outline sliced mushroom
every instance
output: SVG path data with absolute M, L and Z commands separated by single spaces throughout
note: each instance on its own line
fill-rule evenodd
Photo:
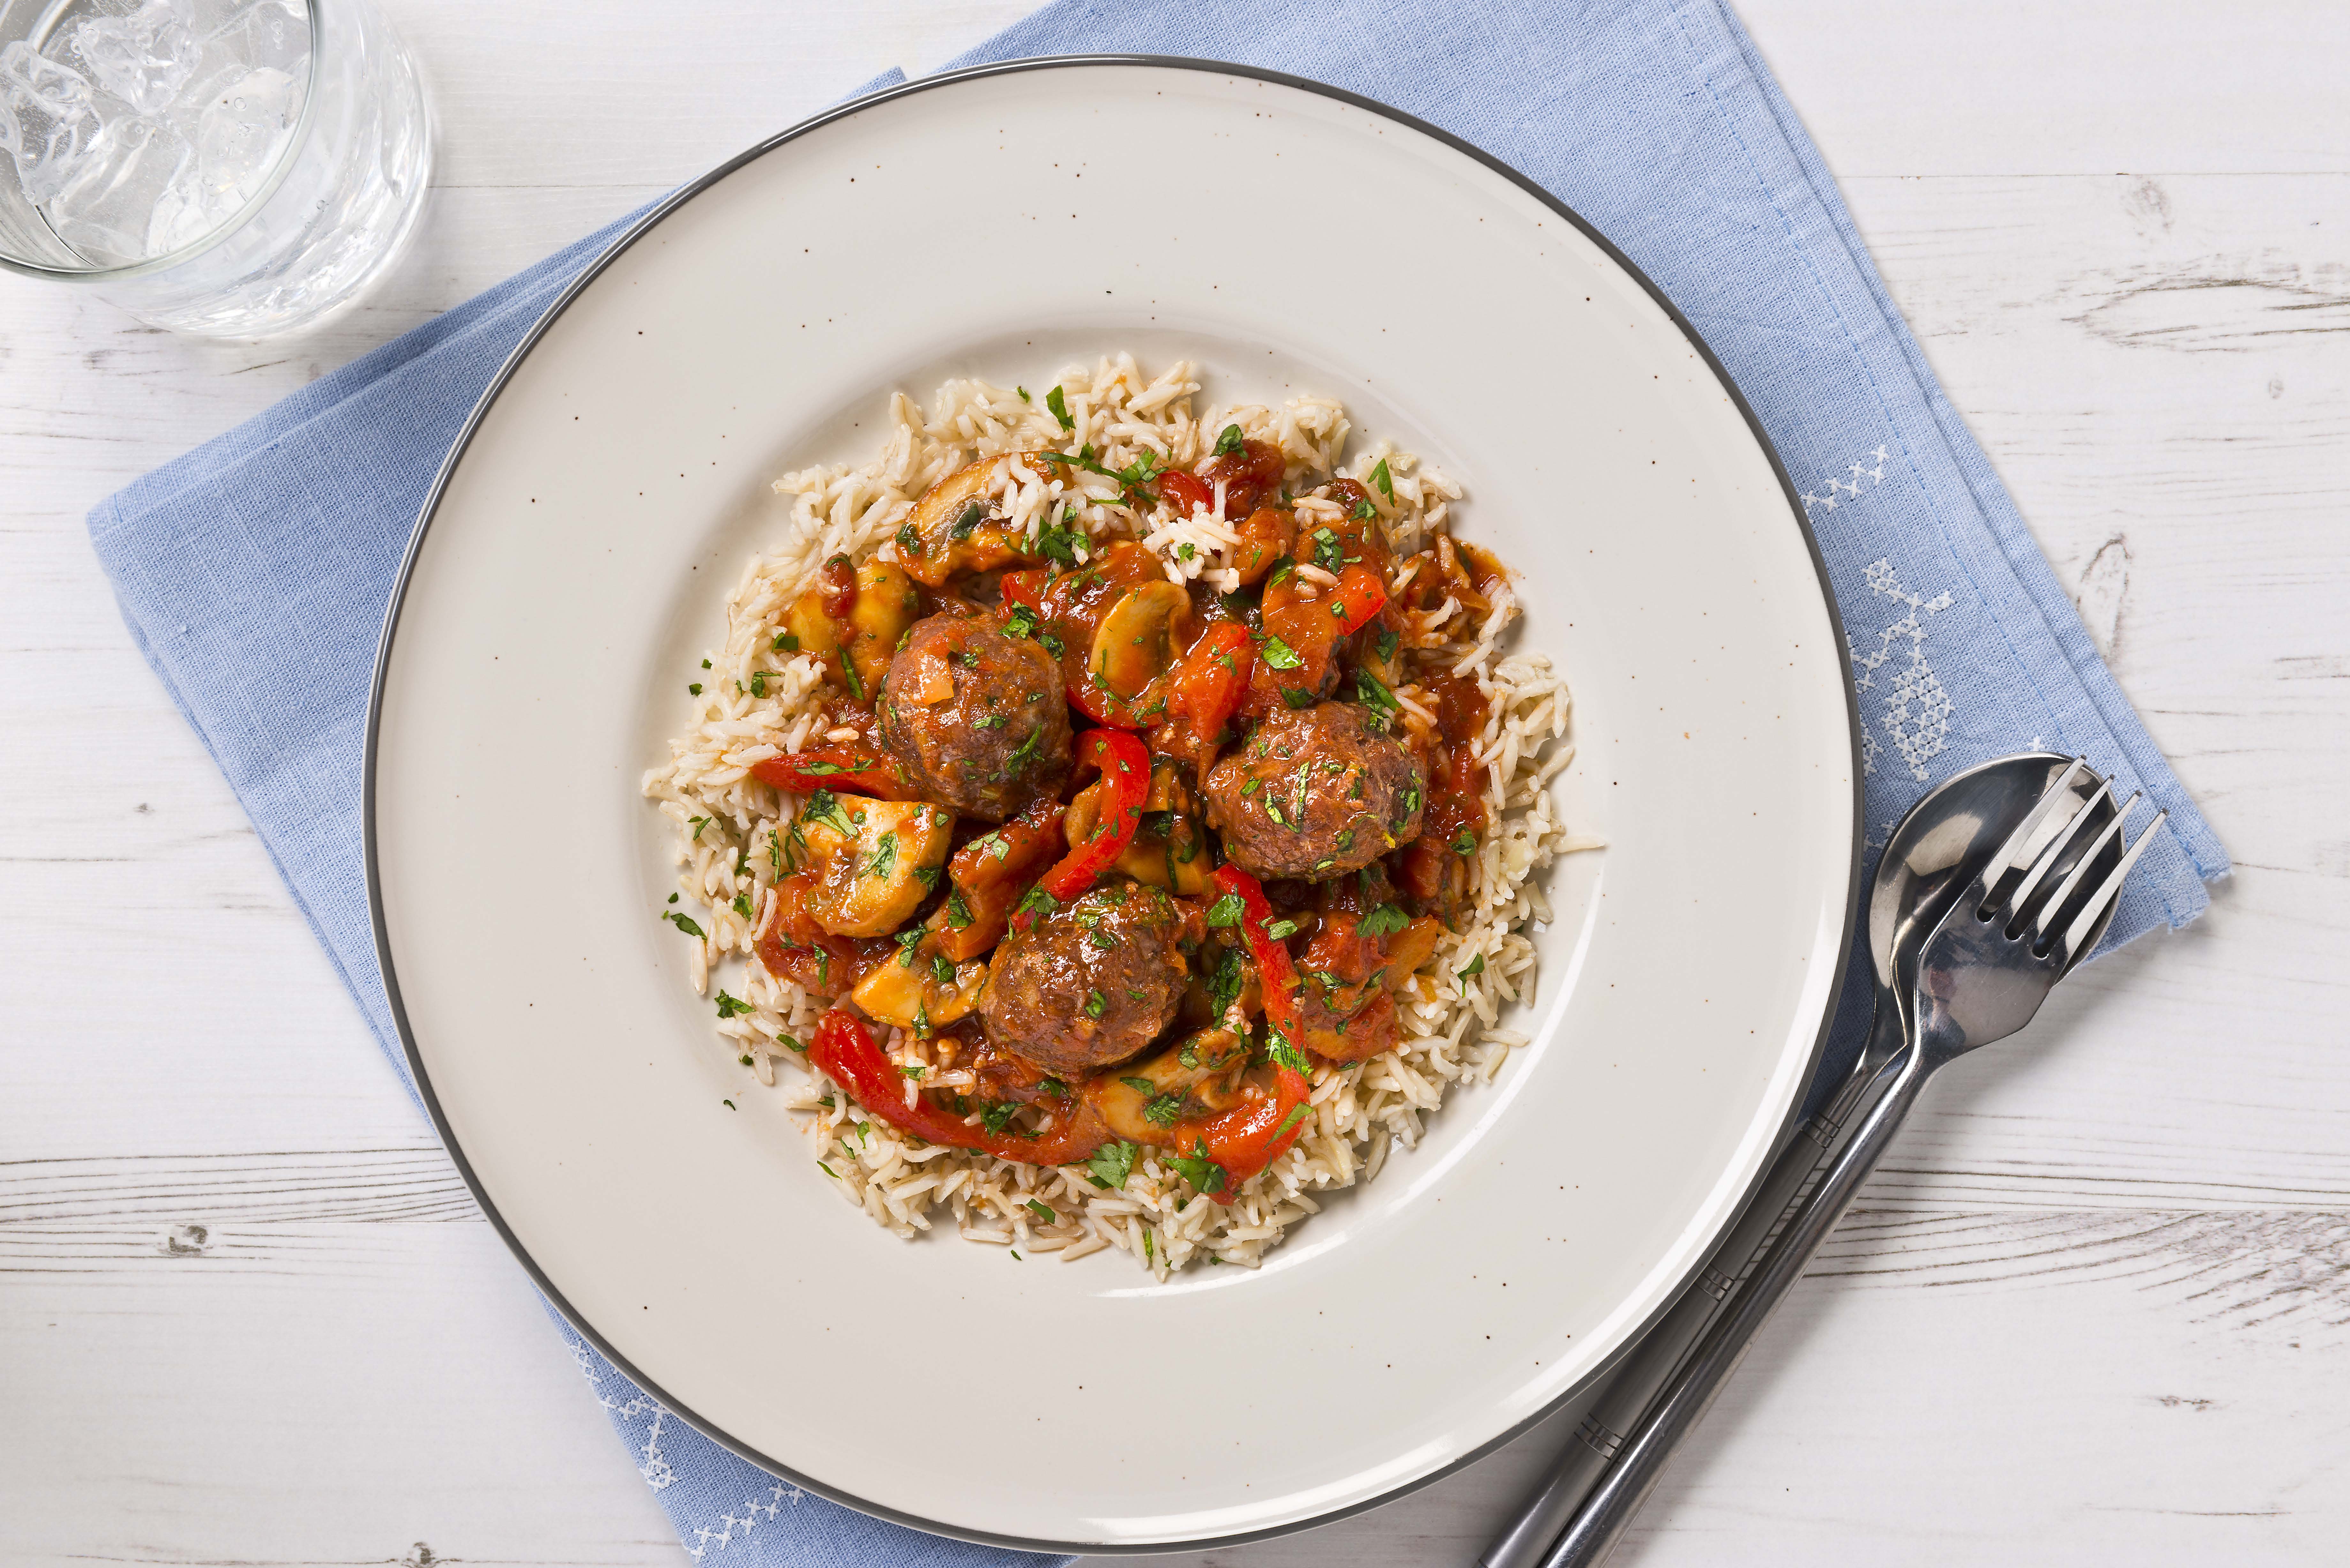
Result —
M 921 903 L 950 848 L 953 815 L 944 808 L 920 802 L 889 802 L 818 792 L 794 823 L 818 877 L 807 896 L 808 911 L 825 930 L 839 936 L 868 937 L 887 934 L 903 922 Z
M 896 564 L 870 558 L 857 568 L 857 594 L 848 612 L 845 642 L 864 694 L 878 692 L 897 647 L 917 618 L 920 602 L 909 575 Z
M 1118 599 L 1104 616 L 1094 636 L 1087 666 L 1093 680 L 1116 696 L 1131 701 L 1173 665 L 1196 629 L 1194 613 L 1186 589 L 1163 578 L 1132 589 Z
M 973 462 L 941 480 L 918 499 L 899 533 L 900 563 L 910 576 L 928 587 L 938 587 L 960 573 L 985 571 L 1024 557 L 1024 540 L 1005 528 L 1001 509 L 985 494 L 991 472 L 998 460 L 991 458 Z
M 1110 1069 L 1087 1087 L 1087 1098 L 1117 1137 L 1141 1143 L 1167 1146 L 1180 1122 L 1228 1108 L 1240 1099 L 1240 1076 L 1250 1059 L 1246 1041 L 1230 1030 L 1213 1027 L 1191 1035 L 1178 1044 L 1143 1061 Z
M 985 961 L 974 960 L 957 964 L 940 951 L 936 935 L 926 933 L 920 941 L 902 945 L 899 954 L 878 964 L 857 984 L 851 994 L 858 1006 L 878 1022 L 922 1033 L 953 1023 L 971 1012 L 985 991 L 989 971 Z

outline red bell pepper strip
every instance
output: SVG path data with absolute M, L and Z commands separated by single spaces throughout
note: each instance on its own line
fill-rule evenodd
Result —
M 1173 1137 L 1179 1150 L 1189 1142 L 1192 1158 L 1213 1160 L 1226 1179 L 1207 1193 L 1220 1202 L 1231 1203 L 1238 1187 L 1262 1171 L 1293 1146 L 1310 1116 L 1308 1063 L 1297 1044 L 1300 1035 L 1297 1008 L 1300 981 L 1284 940 L 1271 934 L 1275 919 L 1257 878 L 1229 864 L 1213 874 L 1218 889 L 1243 901 L 1242 931 L 1259 971 L 1268 1026 L 1268 1044 L 1274 1069 L 1274 1093 L 1206 1121 L 1180 1127 Z
M 1386 604 L 1388 596 L 1378 574 L 1362 564 L 1348 566 L 1332 590 L 1329 600 L 1330 613 L 1336 618 L 1338 636 L 1350 635 L 1370 622 Z
M 926 1095 L 918 1093 L 911 1106 L 906 1104 L 903 1075 L 855 1015 L 837 1006 L 821 1018 L 808 1053 L 810 1062 L 837 1083 L 868 1112 L 906 1133 L 937 1145 L 981 1150 L 1003 1158 L 1041 1165 L 1067 1164 L 1090 1155 L 1106 1138 L 1106 1131 L 1086 1106 L 1072 1096 L 1051 1130 L 1038 1137 L 988 1131 L 937 1106 Z
M 1005 601 L 1035 608 L 1039 607 L 1045 584 L 1050 574 L 1045 568 L 1030 568 L 1005 572 L 999 580 L 1001 595 Z
M 1245 623 L 1234 620 L 1211 623 L 1185 653 L 1171 683 L 1169 695 L 1170 718 L 1180 722 L 1189 740 L 1201 755 L 1201 770 L 1203 774 L 1216 738 L 1238 710 L 1247 692 L 1256 652 Z
M 754 777 L 776 787 L 803 794 L 823 789 L 899 802 L 914 798 L 895 762 L 868 747 L 838 745 L 768 758 L 752 765 L 750 771 Z
M 1160 474 L 1156 482 L 1159 497 L 1172 505 L 1179 514 L 1188 518 L 1194 510 L 1212 508 L 1214 502 L 1214 490 L 1212 484 L 1194 474 L 1178 470 L 1170 470 Z
M 1078 735 L 1075 751 L 1077 768 L 1097 768 L 1102 777 L 1098 812 L 1091 835 L 1052 867 L 1036 885 L 1055 901 L 1066 902 L 1085 893 L 1099 874 L 1117 862 L 1134 835 L 1152 774 L 1148 751 L 1139 737 L 1120 730 L 1091 729 Z M 1025 931 L 1034 922 L 1034 914 L 1024 905 L 1014 918 L 1014 929 Z

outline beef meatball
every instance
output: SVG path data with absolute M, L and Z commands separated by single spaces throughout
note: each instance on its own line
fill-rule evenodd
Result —
M 1181 943 L 1186 923 L 1168 893 L 1147 885 L 1119 880 L 1097 888 L 1006 940 L 996 949 L 980 1012 L 989 1042 L 1059 1075 L 1072 1076 L 1133 1055 L 1149 1045 L 1175 1017 L 1189 974 Z
M 1360 706 L 1332 702 L 1274 715 L 1259 725 L 1244 744 L 1213 765 L 1204 779 L 1208 822 L 1221 833 L 1225 857 L 1256 877 L 1323 879 L 1353 871 L 1419 836 L 1426 790 L 1422 766 L 1400 743 L 1387 734 L 1378 715 Z
M 878 708 L 882 742 L 901 764 L 920 797 L 990 822 L 1003 822 L 1036 800 L 1055 794 L 1071 769 L 1072 742 L 1063 681 L 1057 663 L 1041 645 L 1007 635 L 997 621 L 983 616 L 942 614 L 916 622 L 889 663 Z

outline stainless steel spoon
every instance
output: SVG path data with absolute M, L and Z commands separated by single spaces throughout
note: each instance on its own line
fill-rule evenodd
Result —
M 1822 1110 L 1803 1124 L 1774 1162 L 1742 1217 L 1683 1295 L 1617 1365 L 1546 1479 L 1479 1560 L 1484 1568 L 1530 1568 L 1543 1560 L 1576 1509 L 1607 1475 L 1634 1428 L 1706 1333 L 1727 1311 L 1732 1295 L 1761 1267 L 1791 1215 L 1811 1192 L 1841 1133 L 1887 1085 L 1879 1079 L 1904 1046 L 1900 962 L 1947 914 L 1964 875 L 1988 859 L 2073 765 L 2073 759 L 2044 752 L 2000 758 L 1953 776 L 1916 802 L 1889 839 L 1872 883 L 1866 913 L 1876 1001 L 1872 1028 L 1857 1062 Z M 2084 776 L 2066 786 L 2093 809 L 2112 815 Z

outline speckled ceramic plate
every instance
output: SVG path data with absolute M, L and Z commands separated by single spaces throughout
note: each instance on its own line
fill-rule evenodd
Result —
M 934 78 L 799 126 L 693 184 L 613 248 L 555 308 L 485 399 L 435 490 L 385 637 L 369 754 L 370 870 L 383 969 L 420 1085 L 479 1199 L 541 1284 L 588 1336 L 681 1417 L 782 1476 L 871 1511 L 972 1538 L 1101 1552 L 1249 1538 L 1325 1520 L 1389 1497 L 1492 1447 L 1576 1390 L 1666 1305 L 1739 1209 L 1800 1098 L 1831 1011 L 1856 894 L 1857 769 L 1846 666 L 1824 579 L 1785 479 L 1741 401 L 1668 303 L 1572 215 L 1513 173 L 1423 125 L 1314 85 L 1176 61 L 1063 59 Z M 1197 361 L 1221 398 L 1318 389 L 1465 483 L 1464 525 L 1524 576 L 1523 644 L 1551 649 L 1575 684 L 1580 759 L 1557 784 L 1568 818 L 1611 841 L 1554 873 L 1539 1000 L 1518 1022 L 1534 1038 L 1490 1087 L 1456 1089 L 1421 1145 L 1299 1227 L 1263 1270 L 1198 1269 L 1160 1285 L 1115 1252 L 1065 1265 L 939 1237 L 899 1242 L 827 1191 L 772 1096 L 751 1094 L 681 975 L 683 944 L 651 915 L 671 885 L 667 833 L 637 785 L 681 721 L 680 673 L 721 636 L 723 593 L 785 515 L 767 485 L 784 467 L 868 454 L 886 394 L 970 372 L 1013 383 L 1110 348 Z M 1265 243 L 1231 217 L 1349 212 L 1347 243 Z

